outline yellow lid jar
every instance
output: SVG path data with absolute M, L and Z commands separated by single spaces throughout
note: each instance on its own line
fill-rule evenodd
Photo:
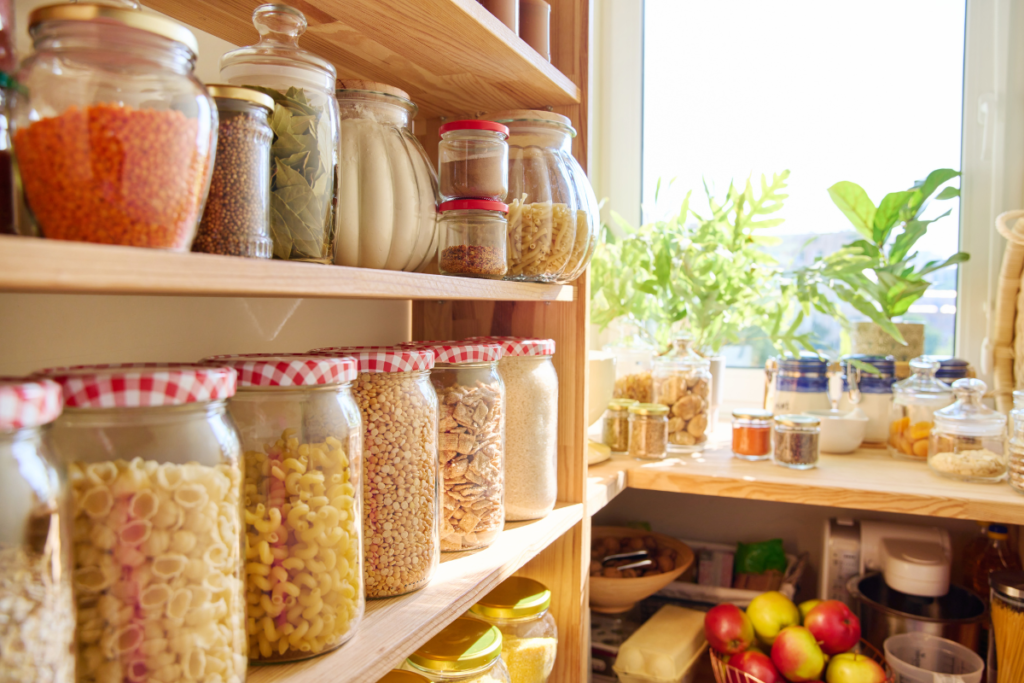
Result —
M 509 672 L 512 683 L 545 683 L 551 675 L 556 657 L 558 640 L 556 623 L 549 609 L 551 602 L 551 591 L 538 581 L 523 577 L 511 577 L 497 587 L 470 609 L 472 615 L 493 625 L 501 631 L 503 643 L 501 655 Z
M 402 669 L 420 674 L 434 683 L 511 683 L 508 671 L 501 658 L 502 635 L 498 628 L 478 619 L 464 616 L 457 619 L 414 652 L 403 664 Z

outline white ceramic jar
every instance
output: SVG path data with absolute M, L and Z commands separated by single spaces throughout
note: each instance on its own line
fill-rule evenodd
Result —
M 893 385 L 895 381 L 895 362 L 892 356 L 879 356 L 857 355 L 845 357 L 842 361 L 843 375 L 843 393 L 839 402 L 839 409 L 847 413 L 858 407 L 868 416 L 868 422 L 863 443 L 885 444 L 888 440 L 893 398 Z M 877 375 L 853 366 L 851 360 L 869 364 L 879 371 Z

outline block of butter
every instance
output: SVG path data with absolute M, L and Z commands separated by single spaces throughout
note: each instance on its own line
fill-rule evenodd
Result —
M 621 683 L 682 683 L 706 648 L 706 643 L 703 631 L 704 613 L 671 605 L 665 605 L 621 645 L 613 668 L 618 675 Z

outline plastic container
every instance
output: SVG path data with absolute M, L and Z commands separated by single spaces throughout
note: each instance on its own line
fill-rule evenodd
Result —
M 412 654 L 405 662 L 402 668 L 420 674 L 435 683 L 512 683 L 501 657 L 502 645 L 502 635 L 498 628 L 474 618 L 464 616 L 455 620 Z
M 766 365 L 767 380 L 769 387 L 769 400 L 766 406 L 772 410 L 774 415 L 789 414 L 797 414 L 810 410 L 829 410 L 831 405 L 828 393 L 829 373 L 828 362 L 812 354 L 806 354 L 796 358 L 784 358 L 770 359 Z
M 703 629 L 705 613 L 672 605 L 665 605 L 624 642 L 620 648 L 613 668 L 622 683 L 679 683 L 690 679 L 688 675 L 706 648 Z
M 1002 571 L 992 573 L 989 578 L 991 589 L 991 611 L 992 631 L 995 644 L 996 662 L 998 677 L 997 683 L 1013 683 L 1024 680 L 1024 571 Z M 989 683 L 994 683 L 990 676 Z
M 431 262 L 437 251 L 437 179 L 432 165 L 411 128 L 418 109 L 405 91 L 382 83 L 347 79 L 337 81 L 336 97 L 340 118 L 335 248 L 332 261 L 338 265 L 401 271 L 416 271 Z
M 945 675 L 941 680 L 951 683 L 981 683 L 985 662 L 976 653 L 964 646 L 941 637 L 919 632 L 912 632 L 889 637 L 884 643 L 885 657 L 886 661 L 896 674 L 900 683 L 933 683 L 938 678 L 936 674 Z
M 673 452 L 694 452 L 703 450 L 707 439 L 707 432 L 710 426 L 711 386 L 710 361 L 698 355 L 692 347 L 692 340 L 688 338 L 676 338 L 673 343 L 673 349 L 668 353 L 654 359 L 653 376 L 653 402 L 668 406 L 670 410 L 668 424 L 668 449 Z
M 356 376 L 356 360 L 349 358 L 255 354 L 206 358 L 204 362 L 224 364 L 238 373 L 238 390 L 227 406 L 241 436 L 245 466 L 246 551 L 249 655 L 254 662 L 282 662 L 307 658 L 328 652 L 348 641 L 356 632 L 364 611 L 362 543 L 362 469 L 363 435 L 359 411 L 350 388 Z M 269 640 L 267 634 L 280 633 L 279 639 Z
M 0 377 L 0 532 L 0 640 L 3 644 L 0 666 L 5 682 L 72 683 L 75 673 L 74 638 L 75 621 L 70 569 L 71 559 L 68 543 L 70 501 L 66 489 L 66 478 L 51 452 L 47 436 L 48 425 L 60 415 L 62 403 L 60 387 L 55 382 L 25 378 Z
M 934 412 L 935 425 L 931 433 L 929 444 L 928 465 L 935 472 L 944 476 L 964 481 L 990 483 L 1001 481 L 1007 477 L 1007 463 L 1004 451 L 1006 417 L 984 405 L 982 401 L 987 387 L 983 381 L 975 379 L 961 379 L 953 383 L 953 390 L 956 402 L 948 407 Z
M 336 185 L 337 148 L 339 136 L 338 107 L 334 95 L 336 73 L 334 66 L 322 58 L 299 47 L 298 40 L 308 27 L 302 11 L 283 4 L 262 4 L 253 11 L 252 21 L 260 35 L 259 43 L 224 53 L 220 63 L 220 75 L 225 82 L 234 85 L 256 87 L 275 99 L 275 109 L 270 121 L 274 134 L 270 170 L 271 235 L 273 242 L 273 257 L 279 259 L 329 263 L 333 260 L 335 228 L 333 214 Z
M 507 205 L 497 201 L 470 199 L 460 199 L 445 202 L 440 205 L 439 233 L 440 238 L 438 267 L 441 274 L 497 279 L 501 279 L 508 270 L 506 258 Z
M 502 647 L 501 656 L 509 672 L 512 683 L 546 683 L 553 669 L 557 653 L 558 635 L 554 617 L 550 614 L 551 592 L 541 583 L 528 578 L 515 576 L 505 580 L 470 609 L 471 615 L 499 629 L 502 635 Z
M 226 680 L 244 680 L 246 673 L 246 610 L 243 573 L 242 465 L 239 437 L 225 405 L 235 391 L 236 377 L 232 369 L 180 364 L 128 364 L 51 369 L 42 372 L 62 386 L 66 407 L 52 430 L 55 447 L 67 464 L 72 493 L 74 576 L 77 610 L 78 681 L 109 681 L 112 671 L 120 680 L 160 680 L 201 679 L 207 670 L 216 671 Z M 181 637 L 193 634 L 192 647 L 181 647 Z
M 820 452 L 820 422 L 818 418 L 806 415 L 777 415 L 775 419 L 773 452 L 772 459 L 774 464 L 795 469 L 810 469 L 816 467 Z
M 170 19 L 125 8 L 91 4 L 63 4 L 36 8 L 28 17 L 35 50 L 19 71 L 19 81 L 31 94 L 16 111 L 13 142 L 27 203 L 43 235 L 49 238 L 188 251 L 195 235 L 209 186 L 216 121 L 213 102 L 193 73 L 197 52 L 197 40 L 187 28 Z M 132 68 L 111 67 L 130 63 Z
M 443 201 L 464 198 L 484 199 L 503 202 L 508 192 L 508 127 L 502 124 L 481 120 L 461 120 L 444 123 L 440 128 L 441 141 L 438 146 L 440 195 Z
M 1008 445 L 1008 473 L 1011 486 L 1019 492 L 1024 493 L 1024 391 L 1013 391 L 1014 408 L 1009 414 L 1010 426 Z
M 622 453 L 629 451 L 629 408 L 639 402 L 633 399 L 612 399 L 609 403 L 603 418 L 602 432 L 604 444 L 608 446 L 613 452 Z
M 934 424 L 934 412 L 948 406 L 954 402 L 952 387 L 936 378 L 936 374 L 940 368 L 939 362 L 927 357 L 919 357 L 910 361 L 911 377 L 893 385 L 893 403 L 890 419 L 888 448 L 890 455 L 898 459 L 924 461 L 927 457 L 929 437 Z
M 637 403 L 629 407 L 629 453 L 632 458 L 643 460 L 658 460 L 667 458 L 669 410 L 668 406 L 655 403 Z
M 844 412 L 848 412 L 859 407 L 868 418 L 864 439 L 865 443 L 885 444 L 889 440 L 895 378 L 895 360 L 890 356 L 855 355 L 844 357 L 841 363 L 843 374 L 843 393 L 840 398 L 838 408 Z M 869 364 L 879 371 L 879 374 L 873 374 L 853 366 L 851 360 Z
M 733 411 L 732 436 L 732 452 L 736 458 L 751 461 L 767 460 L 771 457 L 772 447 L 772 430 L 773 416 L 771 411 L 759 409 L 738 409 Z

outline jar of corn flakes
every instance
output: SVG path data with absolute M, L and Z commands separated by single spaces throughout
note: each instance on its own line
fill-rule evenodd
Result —
M 558 643 L 557 628 L 554 618 L 549 611 L 551 603 L 551 592 L 540 582 L 524 577 L 514 576 L 505 581 L 474 605 L 470 610 L 471 615 L 497 627 L 502 633 L 502 657 L 509 672 L 512 683 L 546 683 L 554 667 Z

